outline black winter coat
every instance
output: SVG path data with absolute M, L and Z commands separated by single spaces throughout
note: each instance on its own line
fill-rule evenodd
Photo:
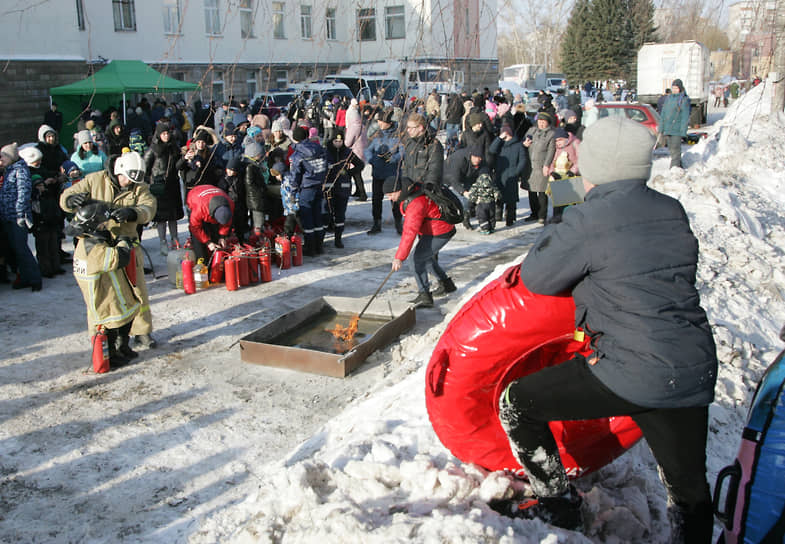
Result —
M 495 171 L 494 180 L 502 194 L 502 200 L 506 202 L 517 202 L 519 197 L 519 185 L 521 177 L 525 175 L 530 168 L 528 155 L 528 151 L 516 136 L 507 141 L 497 138 L 491 143 L 490 152 L 495 158 Z
M 165 143 L 155 140 L 145 154 L 144 158 L 146 169 L 147 179 L 150 184 L 150 192 L 156 197 L 158 205 L 154 221 L 158 222 L 182 219 L 184 215 L 177 165 L 180 159 L 180 149 L 172 142 Z
M 442 183 L 444 155 L 443 147 L 437 139 L 427 133 L 416 138 L 406 138 L 404 142 L 404 154 L 402 170 L 402 175 L 409 178 L 418 183 L 437 185 Z
M 207 184 L 217 186 L 221 176 L 220 174 L 222 170 L 218 160 L 214 156 L 211 149 L 207 148 L 205 156 L 197 155 L 189 161 L 184 156 L 180 158 L 176 166 L 177 169 L 182 172 L 183 179 L 187 193 L 194 186 Z
M 267 212 L 267 185 L 269 177 L 266 166 L 263 162 L 256 162 L 246 158 L 245 179 L 246 202 L 248 210 L 259 212 Z
M 467 148 L 471 149 L 475 146 L 481 146 L 483 153 L 483 159 L 487 164 L 492 165 L 493 163 L 493 157 L 489 151 L 490 145 L 494 138 L 493 134 L 484 128 L 479 132 L 474 132 L 470 129 L 462 132 L 459 141 L 459 148 Z
M 595 186 L 587 195 L 584 204 L 566 209 L 561 223 L 547 226 L 521 265 L 521 279 L 532 292 L 548 295 L 571 293 L 576 304 L 575 323 L 590 335 L 598 362 L 589 368 L 613 392 L 626 400 L 643 407 L 662 408 L 705 406 L 712 402 L 717 372 L 716 350 L 711 330 L 695 286 L 699 244 L 690 229 L 686 214 L 679 201 L 646 187 L 646 180 L 623 180 Z

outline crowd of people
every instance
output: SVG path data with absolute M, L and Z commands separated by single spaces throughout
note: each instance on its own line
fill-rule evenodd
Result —
M 258 105 L 229 101 L 218 107 L 144 102 L 123 112 L 86 110 L 71 146 L 61 144 L 58 134 L 62 120 L 53 104 L 38 132 L 36 143 L 0 147 L 0 217 L 2 221 L 0 278 L 19 288 L 42 289 L 42 278 L 64 273 L 63 264 L 70 261 L 86 303 L 89 334 L 106 329 L 111 366 L 121 366 L 138 355 L 132 346 L 156 347 L 140 242 L 143 225 L 156 224 L 162 255 L 179 244 L 178 221 L 188 214 L 191 248 L 205 262 L 233 236 L 239 243 L 268 228 L 277 228 L 287 236 L 302 231 L 304 256 L 324 254 L 326 232 L 332 232 L 334 248 L 341 249 L 349 198 L 367 200 L 362 170 L 371 166 L 372 204 L 368 236 L 382 232 L 385 196 L 400 240 L 390 269 L 399 271 L 410 255 L 419 294 L 411 303 L 424 308 L 457 289 L 437 255 L 456 234 L 456 222 L 490 236 L 499 222 L 514 226 L 520 188 L 528 192 L 530 212 L 523 222 L 549 223 L 520 268 L 520 279 L 532 292 L 549 295 L 571 292 L 578 308 L 575 325 L 591 339 L 592 353 L 513 381 L 499 399 L 499 416 L 514 453 L 527 472 L 535 498 L 515 510 L 514 515 L 542 518 L 565 528 L 581 527 L 581 495 L 567 482 L 548 421 L 631 414 L 653 449 L 668 489 L 674 541 L 707 542 L 711 535 L 711 505 L 705 474 L 707 420 L 717 365 L 711 333 L 695 289 L 697 246 L 683 209 L 676 201 L 647 187 L 655 138 L 644 126 L 619 117 L 599 120 L 593 99 L 577 88 L 555 94 L 540 92 L 536 108 L 501 90 L 414 98 L 398 97 L 392 105 L 333 99 L 320 103 L 303 102 L 271 119 Z M 660 131 L 671 148 L 671 165 L 680 166 L 680 147 L 689 114 L 689 100 L 679 79 L 663 101 Z M 587 201 L 570 214 L 557 205 L 548 219 L 550 183 L 582 174 Z M 446 184 L 463 204 L 463 217 L 448 221 L 430 191 Z M 60 242 L 67 236 L 76 238 L 74 256 L 63 253 Z M 27 246 L 29 231 L 35 236 L 35 258 Z M 432 290 L 429 269 L 439 284 Z

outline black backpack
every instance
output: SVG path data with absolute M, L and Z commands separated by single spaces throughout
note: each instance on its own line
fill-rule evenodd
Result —
M 433 201 L 438 207 L 440 211 L 440 216 L 438 219 L 454 225 L 463 222 L 464 211 L 462 203 L 456 194 L 447 186 L 441 183 L 435 184 L 428 183 L 421 186 L 421 189 L 413 193 L 407 197 L 405 208 L 411 200 L 423 194 Z

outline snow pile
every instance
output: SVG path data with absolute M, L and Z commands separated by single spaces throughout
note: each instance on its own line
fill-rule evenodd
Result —
M 263 467 L 258 490 L 233 509 L 204 520 L 199 531 L 190 536 L 192 542 L 232 541 L 241 543 L 260 542 L 554 542 L 565 539 L 571 542 L 668 542 L 664 489 L 658 479 L 655 462 L 645 444 L 640 444 L 612 464 L 576 483 L 585 494 L 587 526 L 583 534 L 563 531 L 538 521 L 512 520 L 494 513 L 486 502 L 512 492 L 517 483 L 505 474 L 488 472 L 459 462 L 442 446 L 430 427 L 424 403 L 424 370 L 432 348 L 451 316 L 422 336 L 406 338 L 395 352 L 394 364 L 418 369 L 392 385 L 390 380 L 352 405 L 282 460 Z M 724 120 L 712 128 L 706 139 L 685 153 L 686 170 L 667 170 L 667 159 L 657 159 L 651 186 L 682 201 L 701 246 L 699 289 L 714 330 L 721 365 L 711 417 L 708 456 L 709 479 L 712 484 L 719 469 L 733 461 L 754 385 L 780 348 L 776 335 L 785 320 L 785 229 L 780 211 L 785 204 L 785 170 L 781 151 L 785 146 L 785 123 L 781 114 L 769 113 L 768 85 L 754 88 L 728 110 Z

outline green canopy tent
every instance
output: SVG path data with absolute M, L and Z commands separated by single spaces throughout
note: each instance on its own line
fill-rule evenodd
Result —
M 180 81 L 162 74 L 141 61 L 135 60 L 113 60 L 100 70 L 85 79 L 67 85 L 51 88 L 50 93 L 53 101 L 57 102 L 59 111 L 63 113 L 63 127 L 60 134 L 61 142 L 66 142 L 66 148 L 77 129 L 77 124 L 85 103 L 94 109 L 104 110 L 109 107 L 125 104 L 127 95 L 138 93 L 153 93 L 157 94 L 194 91 L 199 88 L 197 84 Z M 125 124 L 125 111 L 123 111 L 123 118 Z

